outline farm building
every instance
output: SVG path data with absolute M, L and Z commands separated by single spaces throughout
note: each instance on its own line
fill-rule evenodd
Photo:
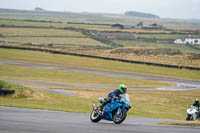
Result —
M 113 24 L 112 27 L 115 28 L 124 29 L 124 25 L 118 24 Z
M 174 42 L 174 43 L 179 44 L 199 44 L 200 46 L 200 39 L 194 38 L 182 38 L 180 39 L 176 39 Z
M 113 28 L 126 29 L 134 29 L 136 27 L 128 25 L 117 24 L 113 24 L 112 26 Z
M 163 25 L 159 25 L 155 23 L 152 24 L 148 26 L 143 26 L 140 28 L 145 29 L 166 29 Z

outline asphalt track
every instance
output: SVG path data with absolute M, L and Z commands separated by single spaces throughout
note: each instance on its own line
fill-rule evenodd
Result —
M 22 108 L 4 107 L 0 107 L 0 133 L 200 133 L 200 127 L 173 126 L 161 126 L 156 123 L 167 121 L 173 121 L 175 120 L 159 119 L 142 118 L 132 117 L 128 117 L 122 124 L 118 125 L 114 124 L 112 121 L 108 121 L 102 120 L 98 123 L 93 123 L 91 122 L 88 114 L 73 113 L 54 111 L 44 110 L 30 109 Z

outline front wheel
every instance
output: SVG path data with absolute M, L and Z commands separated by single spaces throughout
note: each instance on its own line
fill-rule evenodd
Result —
M 187 115 L 186 120 L 188 121 L 193 120 L 193 119 L 192 115 Z
M 96 112 L 93 110 L 91 113 L 90 118 L 92 122 L 96 122 L 95 123 L 100 121 L 101 119 L 100 115 Z
M 127 113 L 127 112 L 123 110 L 119 113 L 121 114 L 117 114 L 118 110 L 114 115 L 114 116 L 113 120 L 115 124 L 120 124 L 126 119 Z

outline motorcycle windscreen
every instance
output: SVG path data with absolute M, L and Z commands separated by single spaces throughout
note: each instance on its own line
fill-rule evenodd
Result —
M 124 99 L 125 99 L 125 103 L 128 104 L 130 104 L 130 99 L 128 94 L 121 94 L 120 97 Z

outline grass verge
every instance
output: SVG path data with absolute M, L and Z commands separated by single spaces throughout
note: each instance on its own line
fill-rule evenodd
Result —
M 91 105 L 92 103 L 96 103 L 96 100 L 92 99 L 83 98 L 77 97 L 68 96 L 54 93 L 43 91 L 41 91 L 33 89 L 19 85 L 9 83 L 4 81 L 0 81 L 0 84 L 4 86 L 4 89 L 10 89 L 15 90 L 16 93 L 14 95 L 2 97 L 0 95 L 0 106 L 5 106 L 22 107 L 40 109 L 45 109 L 62 111 L 71 112 L 88 113 L 92 110 Z

